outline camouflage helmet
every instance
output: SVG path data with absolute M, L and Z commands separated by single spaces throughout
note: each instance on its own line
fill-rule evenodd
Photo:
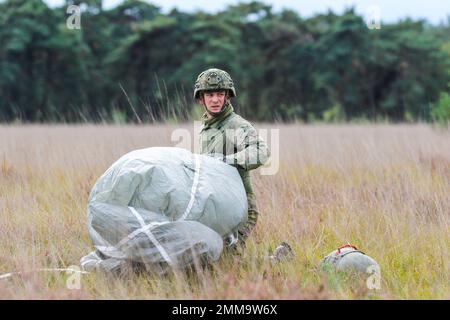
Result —
M 199 74 L 195 83 L 194 94 L 194 99 L 198 99 L 200 92 L 204 91 L 215 90 L 228 90 L 231 97 L 235 97 L 236 94 L 233 81 L 230 75 L 226 71 L 219 69 L 215 68 L 211 68 L 206 70 Z

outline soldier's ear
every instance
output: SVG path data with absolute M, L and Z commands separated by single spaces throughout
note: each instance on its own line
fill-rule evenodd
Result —
M 197 99 L 196 98 L 197 103 L 204 105 L 204 97 L 203 93 L 200 93 Z

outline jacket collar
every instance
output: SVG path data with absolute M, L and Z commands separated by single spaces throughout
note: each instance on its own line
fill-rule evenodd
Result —
M 204 129 L 205 129 L 211 126 L 216 123 L 220 122 L 228 117 L 234 112 L 234 108 L 233 107 L 229 101 L 227 101 L 224 106 L 222 110 L 218 113 L 213 115 L 213 117 L 208 119 L 206 111 L 202 116 L 201 119 L 202 120 L 204 125 Z

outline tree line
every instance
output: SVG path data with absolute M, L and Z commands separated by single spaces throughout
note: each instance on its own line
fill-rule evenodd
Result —
M 7 0 L 0 3 L 0 122 L 145 122 L 196 119 L 203 110 L 192 100 L 193 85 L 197 75 L 206 68 L 215 67 L 227 70 L 234 80 L 238 94 L 233 103 L 238 112 L 254 121 L 346 121 L 357 120 L 394 121 L 429 121 L 450 116 L 449 104 L 450 64 L 450 16 L 447 23 L 433 26 L 423 20 L 406 19 L 396 23 L 382 24 L 380 29 L 369 29 L 362 17 L 351 8 L 339 15 L 329 11 L 306 19 L 291 9 L 275 12 L 270 5 L 259 2 L 249 2 L 231 5 L 216 13 L 199 12 L 187 13 L 174 9 L 166 14 L 157 6 L 147 2 L 126 0 L 116 7 L 108 10 L 103 9 L 101 0 L 82 1 L 68 0 L 63 7 L 50 8 L 41 0 Z M 81 7 L 81 29 L 71 29 L 65 24 L 68 18 L 67 7 L 74 4 Z

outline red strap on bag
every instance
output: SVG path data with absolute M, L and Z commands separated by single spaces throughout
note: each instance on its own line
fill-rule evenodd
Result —
M 337 248 L 337 252 L 336 255 L 339 255 L 341 253 L 341 249 L 346 248 L 352 248 L 356 250 L 358 250 L 356 246 L 349 244 L 345 244 L 347 245 L 343 245 Z

